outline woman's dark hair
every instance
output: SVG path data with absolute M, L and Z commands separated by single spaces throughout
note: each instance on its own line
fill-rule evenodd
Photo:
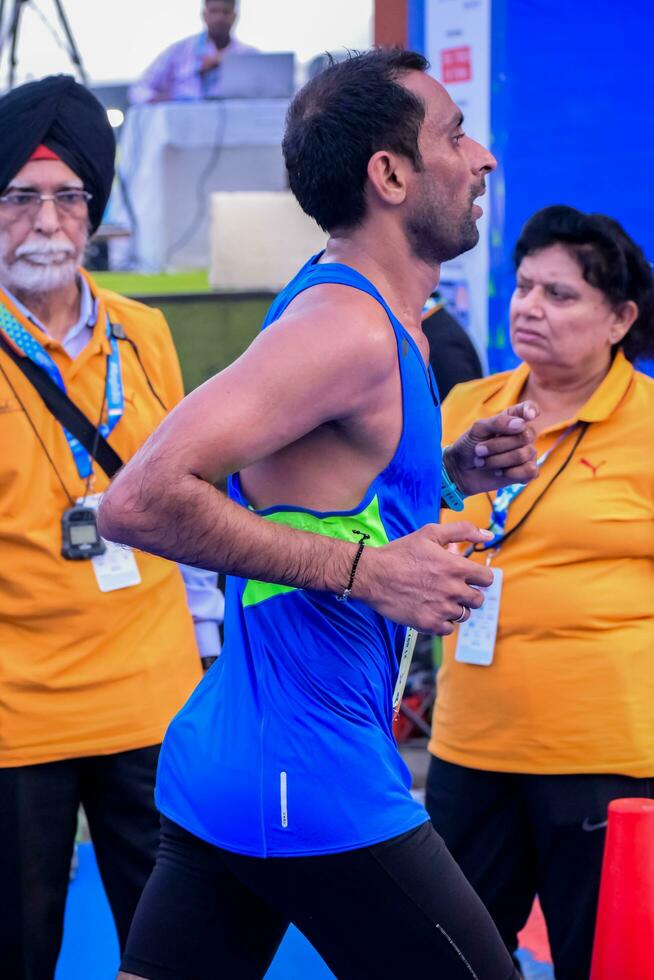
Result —
M 345 61 L 334 62 L 305 85 L 295 97 L 287 115 L 283 151 L 291 189 L 303 209 L 325 230 L 353 227 L 360 223 L 365 213 L 365 188 L 368 162 L 375 152 L 384 149 L 406 156 L 417 171 L 423 167 L 418 145 L 419 131 L 426 114 L 423 101 L 397 81 L 409 71 L 425 71 L 429 64 L 421 54 L 399 49 L 378 48 L 361 54 L 350 54 Z
M 516 244 L 513 256 L 516 270 L 524 257 L 556 244 L 564 246 L 577 262 L 585 281 L 602 292 L 615 310 L 619 309 L 627 301 L 632 300 L 638 307 L 639 315 L 627 334 L 619 344 L 630 361 L 654 354 L 654 273 L 642 250 L 615 220 L 603 214 L 585 213 L 564 205 L 553 205 L 538 211 L 526 223 Z

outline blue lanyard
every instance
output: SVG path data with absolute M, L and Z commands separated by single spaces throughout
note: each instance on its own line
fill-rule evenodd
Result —
M 20 350 L 25 355 L 48 375 L 66 395 L 66 389 L 62 376 L 55 362 L 41 345 L 1 303 L 0 306 L 0 327 Z M 106 321 L 106 335 L 110 345 L 110 353 L 108 357 L 105 396 L 105 402 L 107 406 L 107 422 L 99 425 L 100 434 L 106 439 L 121 419 L 124 411 L 124 398 L 118 342 L 113 335 L 108 315 Z M 73 457 L 79 476 L 86 480 L 92 473 L 92 459 L 76 437 L 64 428 L 64 433 Z
M 497 544 L 505 535 L 506 523 L 510 506 L 525 488 L 526 484 L 516 483 L 498 490 L 492 506 L 488 529 L 495 534 L 495 538 L 486 547 L 491 548 Z M 574 423 L 565 430 L 548 450 L 538 458 L 537 463 L 539 470 L 552 453 L 567 437 L 570 433 L 576 429 L 579 423 Z

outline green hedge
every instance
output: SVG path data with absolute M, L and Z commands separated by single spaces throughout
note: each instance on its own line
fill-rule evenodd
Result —
M 260 295 L 230 295 L 211 293 L 206 271 L 193 271 L 156 275 L 114 272 L 93 272 L 94 277 L 99 284 L 122 294 L 132 296 L 162 310 L 171 328 L 180 359 L 186 390 L 190 391 L 221 370 L 239 356 L 257 333 L 273 296 Z
M 258 332 L 270 302 L 270 298 L 241 299 L 221 296 L 210 300 L 178 299 L 174 301 L 147 299 L 148 303 L 162 310 L 171 328 L 181 363 L 186 392 L 190 391 L 221 370 L 241 354 Z

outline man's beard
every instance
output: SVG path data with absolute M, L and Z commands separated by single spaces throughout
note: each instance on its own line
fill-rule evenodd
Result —
M 218 50 L 224 49 L 230 43 L 230 32 L 231 28 L 225 29 L 216 29 L 210 36 L 210 38 Z
M 74 281 L 86 246 L 86 240 L 79 248 L 69 241 L 27 241 L 15 249 L 12 261 L 7 261 L 8 234 L 2 233 L 0 237 L 0 282 L 12 292 L 23 292 L 31 294 L 44 294 L 65 287 Z
M 483 186 L 475 188 L 471 193 L 468 211 L 455 213 L 453 203 L 442 198 L 432 184 L 428 191 L 424 193 L 407 218 L 405 228 L 411 251 L 415 257 L 429 265 L 436 265 L 452 259 L 474 247 L 479 240 L 479 233 L 476 222 L 472 214 L 473 199 L 483 193 Z

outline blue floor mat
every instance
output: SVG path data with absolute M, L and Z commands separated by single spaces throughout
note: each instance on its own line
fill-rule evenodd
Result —
M 522 949 L 518 951 L 518 956 L 523 974 L 525 980 L 554 980 L 554 974 L 551 964 L 536 961 L 527 950 Z
M 118 968 L 119 955 L 115 929 L 98 870 L 91 844 L 80 844 L 79 849 L 79 865 L 76 876 L 70 885 L 66 909 L 63 944 L 56 972 L 56 980 L 115 980 Z M 266 976 L 266 980 L 334 980 L 333 975 L 313 948 L 297 930 L 291 926 Z

